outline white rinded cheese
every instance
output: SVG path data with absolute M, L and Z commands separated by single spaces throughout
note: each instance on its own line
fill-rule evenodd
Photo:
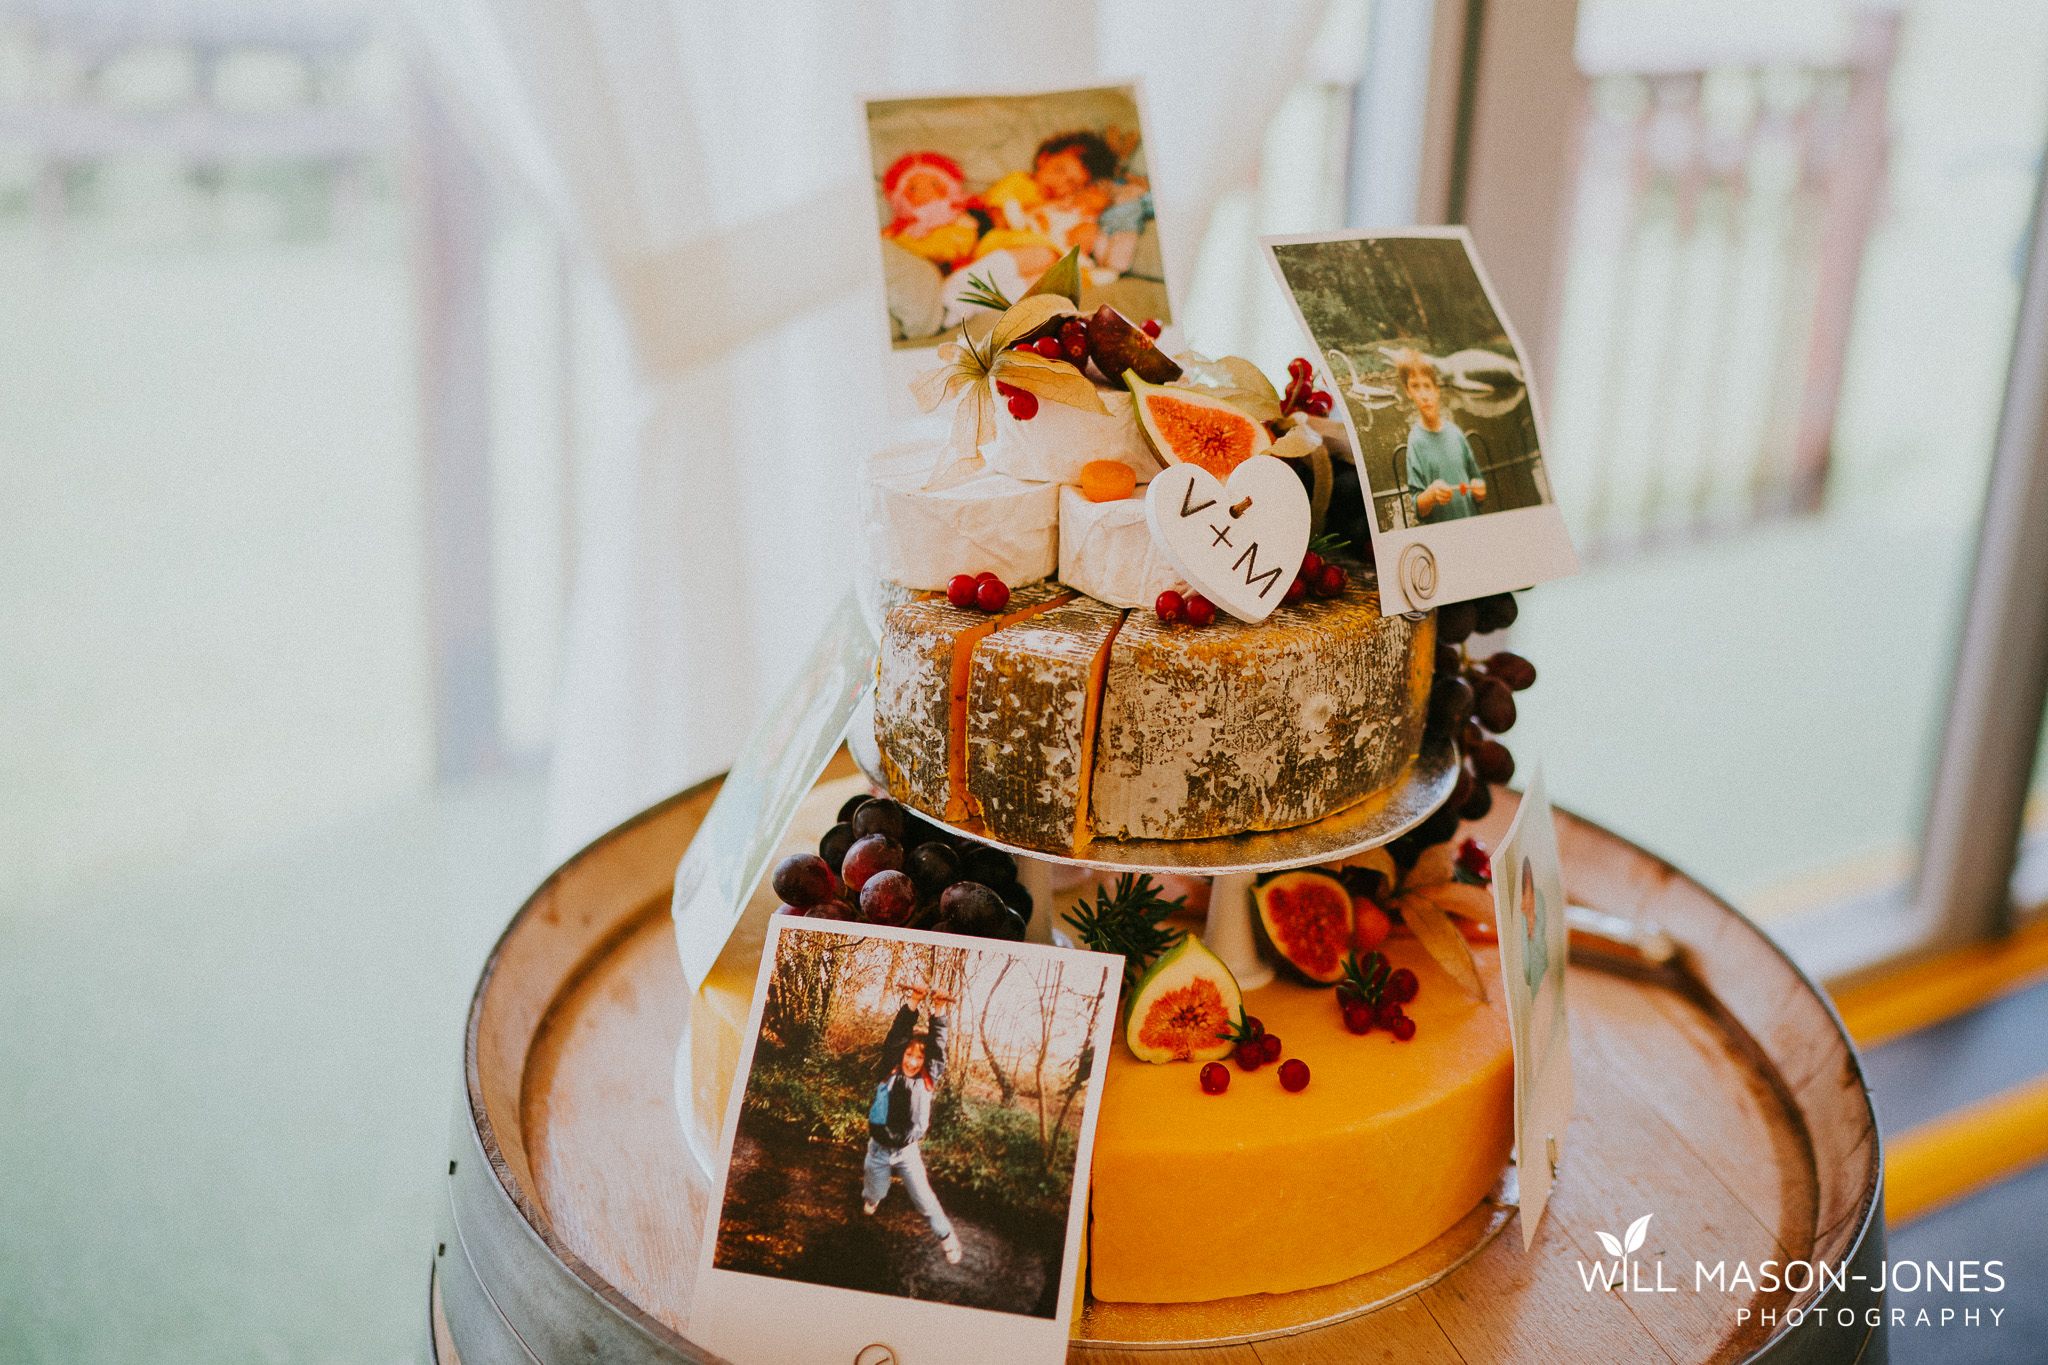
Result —
M 924 486 L 939 456 L 940 442 L 894 447 L 869 461 L 862 488 L 862 525 L 869 567 L 876 577 L 911 589 L 942 590 L 954 574 L 992 572 L 1012 588 L 1048 578 L 1057 568 L 1058 488 L 1052 483 L 1027 483 L 997 472 L 986 472 L 946 489 L 928 490 Z
M 1165 589 L 1188 590 L 1169 559 L 1150 533 L 1142 496 L 1101 503 L 1090 502 L 1078 489 L 1070 486 L 1060 489 L 1059 581 L 1103 602 L 1120 607 L 1149 609 Z
M 1137 424 L 1132 396 L 1126 389 L 1096 389 L 1108 412 L 1107 416 L 1048 400 L 1040 401 L 1036 415 L 1025 421 L 1013 419 L 999 402 L 996 415 L 997 439 L 983 451 L 991 469 L 1019 479 L 1057 483 L 1079 483 L 1083 466 L 1092 461 L 1109 460 L 1124 463 L 1134 470 L 1139 483 L 1145 483 L 1161 468 Z

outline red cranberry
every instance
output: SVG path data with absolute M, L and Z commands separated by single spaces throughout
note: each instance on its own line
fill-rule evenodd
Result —
M 1313 581 L 1326 562 L 1320 554 L 1311 550 L 1305 553 L 1298 574 L 1303 579 Z
M 1311 362 L 1303 357 L 1297 357 L 1289 361 L 1287 368 L 1288 373 L 1293 380 L 1304 380 L 1312 374 L 1313 370 Z
M 955 575 L 947 583 L 947 598 L 952 605 L 958 608 L 969 608 L 974 606 L 977 581 L 973 576 L 964 573 Z
M 1147 319 L 1141 324 L 1141 329 L 1148 338 L 1156 339 L 1160 336 L 1162 329 L 1160 322 L 1156 319 Z
M 1310 1073 L 1307 1064 L 1299 1058 L 1292 1058 L 1281 1064 L 1279 1071 L 1279 1078 L 1283 1087 L 1290 1092 L 1298 1092 L 1306 1088 L 1310 1079 Z
M 1158 618 L 1162 623 L 1171 623 L 1182 618 L 1185 608 L 1185 600 L 1177 590 L 1168 589 L 1160 593 L 1155 600 L 1155 611 Z
M 1373 1025 L 1373 1011 L 1371 1007 L 1356 1001 L 1346 1001 L 1342 1007 L 1342 1015 L 1346 1029 L 1350 1032 L 1361 1035 L 1369 1032 Z
M 1319 597 L 1333 598 L 1341 594 L 1347 585 L 1348 575 L 1341 565 L 1325 563 L 1314 578 L 1310 580 L 1312 588 Z
M 1208 626 L 1215 618 L 1215 606 L 1204 597 L 1198 594 L 1187 599 L 1184 608 L 1186 618 L 1189 624 L 1199 627 Z
M 1242 1030 L 1250 1036 L 1256 1038 L 1262 1038 L 1265 1034 L 1265 1029 L 1262 1021 L 1256 1016 L 1247 1015 L 1243 1015 Z
M 1042 358 L 1050 360 L 1056 360 L 1061 358 L 1062 350 L 1059 340 L 1053 336 L 1046 336 L 1038 339 L 1032 348 Z
M 1383 999 L 1377 1006 L 1373 1007 L 1373 1023 L 1378 1027 L 1391 1029 L 1398 1018 L 1402 1017 L 1402 1012 L 1398 1004 L 1390 1000 Z
M 1280 1036 L 1272 1034 L 1265 1034 L 1262 1040 L 1264 1059 L 1267 1063 L 1277 1062 L 1282 1057 L 1282 1046 Z
M 1230 1074 L 1228 1068 L 1218 1062 L 1210 1062 L 1203 1066 L 1200 1073 L 1200 1084 L 1203 1091 L 1209 1094 L 1222 1094 L 1227 1090 L 1230 1082 Z
M 1020 390 L 1008 399 L 1007 407 L 1011 416 L 1017 421 L 1028 421 L 1036 416 L 1039 406 L 1038 398 L 1030 392 Z
M 976 590 L 976 602 L 983 611 L 991 613 L 999 612 L 1005 608 L 1009 600 L 1010 594 L 1009 589 L 999 580 L 990 580 L 979 583 Z
M 1239 1043 L 1234 1050 L 1234 1058 L 1240 1068 L 1247 1072 L 1256 1070 L 1266 1061 L 1262 1039 Z
M 1391 1030 L 1397 1040 L 1405 1042 L 1411 1040 L 1416 1031 L 1416 1025 L 1412 1018 L 1402 1014 L 1394 1023 Z
M 1301 577 L 1297 576 L 1290 583 L 1284 594 L 1282 606 L 1296 606 L 1306 598 L 1309 592 L 1308 585 Z
M 1001 582 L 1000 576 L 991 571 L 983 571 L 975 576 L 975 581 L 977 585 L 988 582 Z

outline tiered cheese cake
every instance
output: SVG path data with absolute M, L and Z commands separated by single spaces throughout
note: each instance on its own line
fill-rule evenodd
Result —
M 1074 864 L 1124 840 L 1160 854 L 1140 864 L 1166 876 L 1179 844 L 1310 825 L 1406 782 L 1431 726 L 1440 744 L 1480 744 L 1473 696 L 1496 685 L 1461 647 L 1476 623 L 1470 604 L 1424 617 L 1383 616 L 1367 547 L 1314 539 L 1279 607 L 1255 623 L 1225 615 L 1181 580 L 1146 522 L 1145 484 L 1176 460 L 1221 477 L 1259 454 L 1288 461 L 1308 491 L 1316 531 L 1362 535 L 1365 507 L 1331 455 L 1330 401 L 1298 361 L 1284 396 L 1243 360 L 1168 359 L 1129 321 L 1028 299 L 995 322 L 985 345 L 939 350 L 958 408 L 953 440 L 898 446 L 870 460 L 861 485 L 869 609 L 879 637 L 871 809 L 858 782 L 820 788 L 789 833 L 775 886 L 763 886 L 692 1006 L 690 1119 L 701 1143 L 723 1112 L 769 916 L 779 909 L 998 936 L 1053 932 L 1123 954 L 1131 965 L 1094 1145 L 1088 1275 L 1097 1302 L 1180 1303 L 1325 1286 L 1390 1265 L 1459 1224 L 1499 1177 L 1512 1140 L 1513 1064 L 1504 1009 L 1477 984 L 1495 971 L 1484 850 L 1450 851 L 1460 809 L 1473 816 L 1490 796 L 1467 765 L 1446 807 L 1388 847 L 1271 878 L 1218 878 L 1209 912 L 1172 907 L 1150 879 L 1055 884 L 1049 869 L 973 843 L 978 839 Z M 1500 691 L 1534 679 L 1522 660 Z

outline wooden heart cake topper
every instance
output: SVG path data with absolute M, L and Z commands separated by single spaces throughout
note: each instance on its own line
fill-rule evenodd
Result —
M 1203 596 L 1242 621 L 1257 624 L 1279 606 L 1306 553 L 1312 527 L 1309 496 L 1292 469 L 1279 458 L 1258 454 L 1240 463 L 1223 483 L 1195 463 L 1175 463 L 1152 479 L 1145 506 L 1151 533 L 1183 577 Z

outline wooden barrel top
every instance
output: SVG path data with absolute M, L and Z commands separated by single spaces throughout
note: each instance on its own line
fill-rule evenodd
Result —
M 1882 1254 L 1878 1136 L 1856 1057 L 1830 1006 L 1752 924 L 1676 870 L 1600 828 L 1561 813 L 1558 824 L 1569 896 L 1578 905 L 1659 924 L 1694 954 L 1700 995 L 1575 965 L 1570 978 L 1576 1109 L 1560 1177 L 1530 1252 L 1514 1226 L 1451 1276 L 1377 1312 L 1313 1332 L 1198 1353 L 1214 1362 L 1603 1360 L 1669 1362 L 1882 1360 L 1884 1335 L 1862 1325 L 1875 1296 L 1839 1291 L 1823 1299 L 1830 1320 L 1814 1331 L 1813 1292 L 1694 1292 L 1694 1262 L 1873 1261 Z M 668 910 L 674 866 L 716 792 L 707 782 L 596 842 L 548 881 L 510 926 L 487 968 L 470 1016 L 466 1073 L 435 1292 L 435 1336 L 469 1365 L 504 1360 L 703 1359 L 684 1337 L 707 1191 L 685 1149 L 673 1102 L 675 1054 L 688 1011 Z M 1605 1259 L 1598 1232 L 1618 1235 L 1643 1214 L 1654 1214 L 1637 1260 L 1679 1293 L 1587 1292 L 1578 1263 Z M 1515 802 L 1505 798 L 1476 832 L 1491 844 L 1505 829 Z M 1163 1365 L 1179 1353 L 1143 1352 Z M 828 777 L 849 772 L 843 753 Z

